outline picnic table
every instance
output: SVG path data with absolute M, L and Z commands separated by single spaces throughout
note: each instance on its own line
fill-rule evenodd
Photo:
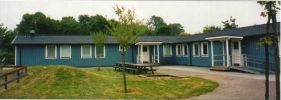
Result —
M 135 72 L 139 72 L 139 73 L 143 71 L 148 72 L 146 71 L 151 71 L 152 73 L 153 75 L 155 70 L 156 71 L 157 70 L 153 68 L 156 67 L 160 66 L 158 65 L 160 64 L 152 64 L 154 63 L 146 64 L 137 64 L 129 63 L 125 63 L 124 66 L 126 66 L 127 69 Z M 122 64 L 120 63 L 115 64 L 120 67 L 119 68 L 123 67 L 122 66 Z

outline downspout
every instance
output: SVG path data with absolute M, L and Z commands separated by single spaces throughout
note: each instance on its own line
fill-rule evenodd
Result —
M 22 66 L 22 52 L 21 54 L 22 50 L 21 52 L 21 46 L 19 46 L 19 65 Z
M 136 46 L 132 45 L 131 52 L 132 50 L 131 55 L 132 53 L 132 58 L 131 62 L 134 63 L 135 60 L 136 62 L 134 55 L 134 47 Z
M 190 57 L 189 55 L 190 59 L 190 63 L 189 63 L 191 67 L 192 65 L 192 55 L 193 57 L 192 52 L 193 48 L 192 47 L 192 43 L 190 43 L 189 48 L 189 53 Z

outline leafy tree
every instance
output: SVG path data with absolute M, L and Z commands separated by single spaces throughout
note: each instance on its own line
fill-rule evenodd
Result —
M 39 30 L 38 25 L 43 24 L 45 23 L 46 17 L 43 13 L 39 12 L 34 13 L 36 14 L 24 14 L 21 21 L 19 25 L 17 25 L 18 30 L 17 28 L 17 30 L 22 34 L 29 34 L 30 32 L 30 30 L 35 30 L 37 33 Z
M 72 17 L 63 17 L 61 21 L 60 21 L 62 32 L 63 34 L 72 35 L 76 34 L 80 34 L 81 30 L 82 30 L 79 23 Z
M 171 24 L 164 26 L 159 27 L 158 29 L 154 31 L 153 35 L 160 35 L 169 36 L 176 35 L 180 35 L 181 32 L 184 32 L 183 26 L 179 25 L 181 24 L 176 23 L 175 24 Z
M 182 32 L 184 32 L 183 26 L 182 25 L 178 23 L 173 23 L 175 24 L 169 24 L 168 27 L 170 27 L 171 31 L 170 35 L 178 35 Z
M 90 23 L 89 21 L 90 27 L 90 31 L 94 32 L 105 31 L 109 31 L 111 29 L 110 26 L 109 21 L 108 23 L 107 19 L 100 15 L 95 15 L 97 16 L 91 16 L 90 19 Z
M 8 28 L 3 26 L 3 24 L 0 24 L 0 61 L 3 57 L 7 57 L 7 59 L 15 57 L 14 56 L 14 46 L 11 45 L 11 43 L 14 38 L 16 34 L 14 31 L 8 30 Z M 12 63 L 10 62 L 3 62 L 6 63 Z M 9 61 L 11 61 L 10 59 Z
M 120 21 L 114 25 L 113 29 L 111 32 L 113 36 L 117 41 L 121 47 L 122 48 L 123 48 L 121 52 L 123 71 L 124 87 L 124 92 L 127 93 L 127 89 L 126 74 L 126 67 L 124 66 L 125 62 L 125 51 L 132 45 L 136 43 L 137 38 L 146 32 L 147 26 L 143 24 L 142 20 L 140 20 L 136 18 L 134 10 L 126 9 L 123 7 L 115 6 L 117 7 L 114 7 L 115 14 L 119 17 L 118 21 Z
M 163 26 L 167 26 L 167 25 L 163 19 L 161 17 L 153 15 L 153 17 L 152 15 L 148 22 L 148 24 L 151 30 L 153 30 L 153 31 L 158 29 Z
M 281 9 L 279 8 L 280 4 L 280 1 L 258 1 L 257 3 L 264 7 L 264 11 L 261 12 L 261 16 L 266 17 L 267 15 L 267 24 L 266 29 L 267 35 L 259 41 L 264 44 L 265 48 L 265 53 L 266 57 L 265 61 L 265 65 L 266 75 L 265 73 L 266 80 L 265 84 L 266 88 L 265 99 L 268 100 L 269 98 L 269 79 L 268 81 L 269 75 L 269 53 L 268 46 L 272 45 L 275 52 L 274 56 L 275 64 L 275 71 L 276 89 L 276 100 L 280 100 L 280 60 L 279 56 L 278 39 L 279 35 L 277 31 L 277 27 L 276 22 L 277 24 L 276 17 L 277 11 Z M 273 32 L 270 32 L 270 22 L 272 19 L 272 28 Z
M 80 26 L 81 24 L 83 34 L 89 34 L 90 30 L 90 17 L 87 15 L 81 15 L 77 18 L 79 19 Z
M 212 32 L 216 32 L 222 30 L 221 27 L 213 25 L 208 26 L 208 25 L 204 27 L 203 28 L 203 33 Z
M 191 34 L 186 32 L 182 32 L 178 35 L 182 36 L 186 36 Z
M 236 28 L 239 26 L 237 25 L 236 25 L 235 21 L 237 20 L 234 18 L 232 18 L 232 15 L 229 20 L 223 21 L 222 22 L 223 26 L 223 30 L 228 29 Z
M 94 32 L 96 33 L 92 33 L 93 42 L 95 43 L 96 50 L 103 50 L 104 45 L 105 47 L 106 40 L 107 38 L 106 33 L 102 32 Z M 98 67 L 99 72 L 101 69 L 100 68 L 100 64 Z M 101 58 L 96 58 L 99 59 Z M 98 60 L 97 62 L 99 62 Z

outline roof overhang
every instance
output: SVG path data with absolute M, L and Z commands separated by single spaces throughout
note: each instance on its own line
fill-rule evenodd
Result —
M 136 45 L 158 45 L 162 44 L 162 42 L 137 42 Z
M 233 39 L 237 39 L 241 40 L 244 38 L 241 36 L 219 36 L 215 37 L 209 37 L 204 39 L 209 40 L 224 40 Z

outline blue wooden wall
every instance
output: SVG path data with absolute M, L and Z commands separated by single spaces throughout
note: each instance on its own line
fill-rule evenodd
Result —
M 45 45 L 25 45 L 17 46 L 17 61 L 16 65 L 20 65 L 20 61 L 22 65 L 30 66 L 37 65 L 62 65 L 81 66 L 111 66 L 116 64 L 114 63 L 120 62 L 120 58 L 121 58 L 119 51 L 119 45 L 115 44 L 107 44 L 106 46 L 105 44 L 106 51 L 105 58 L 98 58 L 100 59 L 95 58 L 95 52 L 94 45 L 92 45 L 92 58 L 86 59 L 82 59 L 81 56 L 81 45 L 71 45 L 71 50 L 72 54 L 71 55 L 71 59 L 60 59 L 59 55 L 60 55 L 59 45 L 57 45 L 57 59 L 45 59 Z M 126 62 L 133 62 L 132 59 L 132 50 L 131 48 L 126 51 Z M 21 49 L 21 56 L 20 54 L 20 50 L 18 49 Z M 20 59 L 20 55 L 21 57 L 21 62 Z
M 60 65 L 83 66 L 112 66 L 116 64 L 114 63 L 120 62 L 121 57 L 119 50 L 119 44 L 106 44 L 106 57 L 98 59 L 95 56 L 94 45 L 92 45 L 92 58 L 88 59 L 81 59 L 81 45 L 71 45 L 71 49 L 72 55 L 71 59 L 60 59 L 59 54 L 60 56 L 60 45 L 57 45 L 57 59 L 45 59 L 45 45 L 17 45 L 16 52 L 16 65 L 20 65 L 20 64 L 29 66 L 38 65 Z M 172 44 L 172 57 L 163 57 L 163 45 L 159 45 L 160 65 L 181 65 L 196 66 L 200 66 L 211 67 L 211 44 L 212 43 L 208 42 L 208 57 L 198 56 L 200 57 L 193 57 L 193 43 L 197 42 L 191 42 L 187 44 L 189 45 L 188 51 L 189 52 L 187 57 L 181 56 L 176 56 L 176 44 Z M 250 58 L 256 58 L 260 60 L 258 64 L 250 62 L 247 63 L 249 66 L 264 69 L 264 47 L 258 47 L 257 44 L 260 37 L 255 37 L 247 38 L 247 37 L 242 40 L 242 54 L 246 54 Z M 129 48 L 126 52 L 126 62 L 136 63 L 137 59 L 138 47 L 134 45 Z M 222 55 L 223 45 L 220 41 L 215 41 L 213 46 L 214 50 L 214 55 Z M 274 52 L 272 48 L 270 48 L 270 62 L 272 62 L 269 69 L 274 70 L 273 56 Z M 222 62 L 214 62 L 214 66 L 223 66 Z M 223 56 L 214 57 L 215 60 L 222 60 Z M 150 54 L 153 55 L 153 48 L 154 47 L 150 46 Z M 201 48 L 201 43 L 207 41 L 202 41 L 198 42 Z M 201 49 L 199 53 L 201 54 Z M 231 49 L 230 52 L 231 55 Z

